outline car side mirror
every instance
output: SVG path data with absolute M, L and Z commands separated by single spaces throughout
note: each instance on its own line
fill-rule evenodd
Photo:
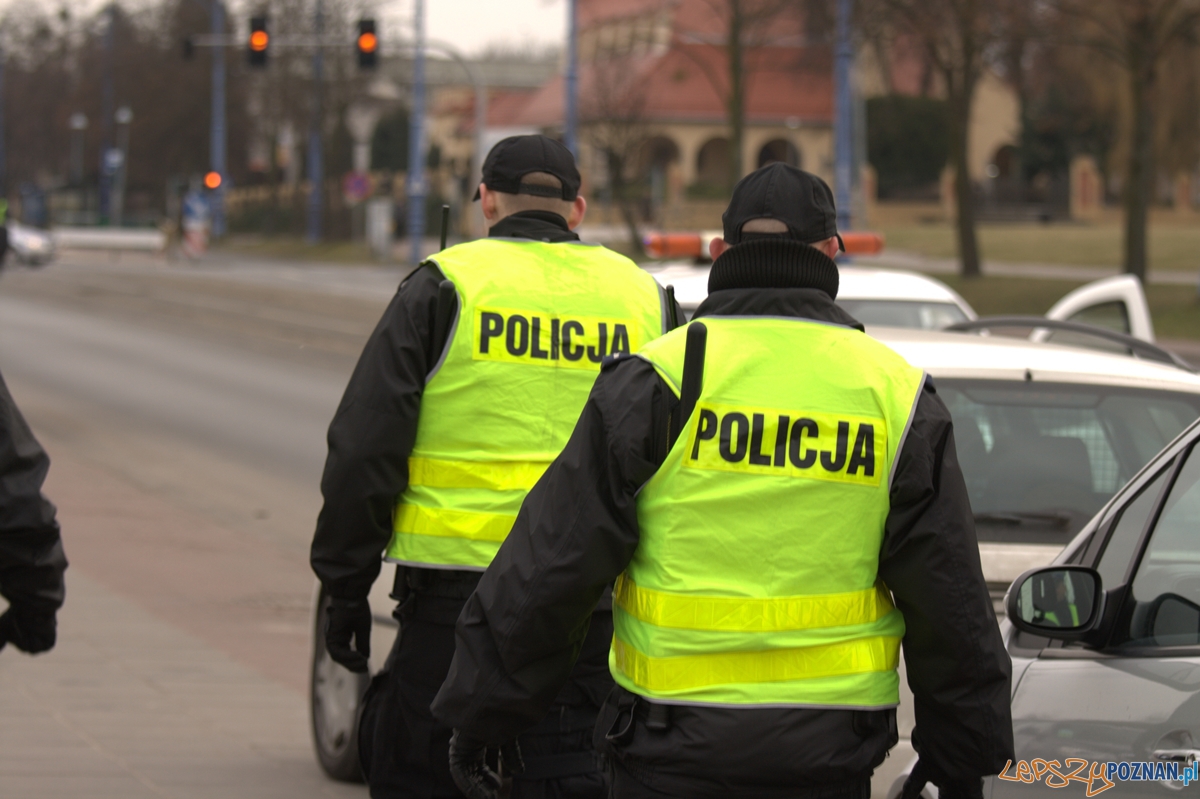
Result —
M 1061 565 L 1034 569 L 1024 573 L 1011 585 L 1005 599 L 1005 607 L 1009 619 L 1018 630 L 1044 637 L 1063 640 L 1077 640 L 1089 633 L 1102 616 L 1104 595 L 1099 574 L 1093 569 L 1081 566 Z

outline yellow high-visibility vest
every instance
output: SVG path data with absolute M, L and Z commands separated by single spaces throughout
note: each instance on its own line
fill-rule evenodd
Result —
M 614 637 L 609 666 L 616 681 L 628 690 L 659 701 L 725 705 L 878 708 L 898 704 L 898 652 L 905 625 L 877 573 L 893 467 L 925 376 L 888 348 L 857 330 L 799 319 L 705 317 L 708 332 L 702 391 L 692 415 L 659 470 L 638 495 L 639 546 L 614 590 Z M 647 345 L 639 353 L 679 393 L 687 332 L 682 328 Z
M 565 445 L 579 417 L 603 359 L 617 352 L 630 353 L 665 332 L 664 296 L 654 278 L 626 258 L 602 247 L 576 243 L 549 243 L 521 240 L 483 239 L 446 249 L 431 259 L 456 286 L 459 308 L 442 361 L 435 367 L 422 396 L 416 441 L 409 461 L 409 483 L 394 511 L 394 532 L 385 556 L 388 561 L 437 568 L 484 570 L 510 530 L 526 494 Z

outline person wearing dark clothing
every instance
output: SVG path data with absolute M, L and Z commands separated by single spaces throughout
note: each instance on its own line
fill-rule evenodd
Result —
M 665 301 L 654 279 L 623 257 L 580 241 L 573 231 L 586 210 L 573 160 L 563 146 L 539 136 L 506 139 L 489 154 L 479 195 L 489 227 L 489 238 L 452 247 L 432 257 L 405 279 L 366 345 L 328 432 L 329 453 L 322 482 L 324 500 L 311 550 L 311 563 L 330 599 L 326 644 L 331 657 L 351 670 L 366 671 L 371 619 L 366 597 L 381 568 L 380 553 L 397 565 L 394 595 L 400 630 L 383 670 L 373 680 L 364 699 L 359 734 L 360 761 L 374 798 L 462 796 L 447 767 L 450 730 L 432 717 L 428 708 L 450 665 L 455 620 L 514 519 L 525 494 L 566 441 L 604 356 L 631 349 L 664 332 Z M 612 628 L 611 609 L 597 598 L 590 613 L 592 632 L 585 646 L 597 654 L 570 673 L 541 717 L 522 736 L 528 767 L 514 784 L 513 797 L 607 796 L 607 779 L 590 741 L 596 715 L 613 682 L 603 664 Z
M 62 545 L 54 505 L 42 494 L 41 489 L 49 467 L 49 458 L 34 437 L 0 375 L 0 594 L 10 605 L 0 616 L 0 650 L 10 643 L 26 653 L 35 654 L 51 650 L 56 643 L 56 613 L 63 603 L 65 594 L 63 577 L 67 564 Z
M 434 718 L 455 729 L 450 758 L 482 799 L 496 795 L 497 777 L 482 755 L 517 738 L 540 718 L 578 659 L 592 606 L 616 579 L 618 620 L 610 663 L 617 682 L 594 729 L 597 747 L 609 756 L 615 797 L 733 797 L 866 799 L 871 775 L 897 741 L 895 656 L 900 637 L 915 701 L 917 765 L 906 789 L 913 797 L 929 779 L 946 799 L 981 799 L 983 776 L 998 773 L 1012 755 L 1009 664 L 983 577 L 966 487 L 956 458 L 952 420 L 933 383 L 865 334 L 861 325 L 835 304 L 837 241 L 831 192 L 818 178 L 775 164 L 739 183 L 726 216 L 724 241 L 714 241 L 710 293 L 688 325 L 707 324 L 707 348 L 695 411 L 680 406 L 689 382 L 680 330 L 654 342 L 639 355 L 606 362 L 568 444 L 527 497 L 510 534 L 463 609 L 450 673 L 433 704 Z M 872 401 L 897 408 L 899 423 L 873 453 L 858 441 L 881 443 L 861 420 L 835 424 L 841 455 L 816 449 L 820 415 L 797 419 L 789 440 L 783 409 L 774 436 L 775 412 L 724 413 L 708 392 L 740 393 L 746 406 L 771 406 L 754 392 L 789 387 L 774 407 L 803 406 L 823 391 L 834 397 L 860 398 L 859 374 L 881 381 Z M 859 628 L 812 620 L 808 610 L 829 611 L 834 597 L 861 596 Z M 884 653 L 873 660 L 823 659 L 823 643 Z M 858 595 L 820 589 L 842 579 L 843 562 L 863 574 Z M 863 360 L 888 366 L 897 377 L 888 382 L 863 370 Z M 838 527 L 873 502 L 873 523 Z M 785 349 L 764 345 L 777 339 L 821 343 Z M 774 594 L 758 590 L 776 580 L 792 590 Z M 740 335 L 742 347 L 721 349 L 725 340 Z M 909 393 L 889 398 L 887 387 L 902 385 Z M 817 468 L 842 472 L 807 480 Z M 803 492 L 832 501 L 808 503 Z

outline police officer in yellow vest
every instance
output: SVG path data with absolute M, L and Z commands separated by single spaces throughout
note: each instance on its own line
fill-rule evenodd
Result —
M 462 612 L 451 671 L 433 706 L 434 716 L 457 729 L 451 744 L 452 772 L 479 799 L 495 796 L 498 779 L 480 750 L 508 743 L 541 717 L 584 642 L 591 607 L 612 581 L 615 625 L 608 665 L 617 684 L 600 715 L 595 740 L 611 759 L 614 797 L 755 797 L 759 799 L 867 799 L 872 772 L 897 742 L 898 660 L 903 645 L 917 718 L 911 741 L 921 757 L 907 790 L 912 795 L 931 779 L 946 799 L 981 799 L 982 776 L 999 772 L 1012 755 L 1009 664 L 981 570 L 972 515 L 955 453 L 951 418 L 927 376 L 871 337 L 838 305 L 837 235 L 832 193 L 818 177 L 775 163 L 740 181 L 724 218 L 724 240 L 714 242 L 709 294 L 690 324 L 605 365 L 567 447 L 526 499 L 515 525 Z
M 604 360 L 634 352 L 665 332 L 670 309 L 655 279 L 627 259 L 602 247 L 584 244 L 573 231 L 587 210 L 573 157 L 563 145 L 543 136 L 518 136 L 499 142 L 486 158 L 478 198 L 489 227 L 489 238 L 451 247 L 431 257 L 403 283 L 366 346 L 329 431 L 329 453 L 322 484 L 325 501 L 312 546 L 312 564 L 330 600 L 326 642 L 331 658 L 353 670 L 366 671 L 371 621 L 366 595 L 380 570 L 380 555 L 398 566 L 394 593 L 401 630 L 383 672 L 372 680 L 358 731 L 361 763 L 374 798 L 461 796 L 450 777 L 447 758 L 450 729 L 433 720 L 428 707 L 447 672 L 453 651 L 453 622 L 510 529 L 526 494 L 564 446 Z M 547 698 L 553 712 L 523 737 L 529 767 L 516 780 L 512 796 L 607 796 L 606 778 L 590 743 L 596 714 L 612 683 L 603 662 L 611 635 L 611 610 L 599 607 L 578 670 Z

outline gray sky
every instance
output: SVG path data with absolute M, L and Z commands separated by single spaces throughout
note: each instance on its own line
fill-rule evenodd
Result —
M 427 32 L 430 37 L 448 41 L 467 52 L 473 52 L 493 42 L 504 42 L 515 45 L 530 42 L 539 44 L 558 43 L 565 37 L 565 0 L 426 0 Z M 406 17 L 411 15 L 412 0 L 392 0 L 388 5 L 390 11 L 403 13 Z
M 502 43 L 516 46 L 528 43 L 543 45 L 561 42 L 565 35 L 566 0 L 426 0 L 427 36 L 452 43 L 466 53 L 473 53 L 492 43 Z M 379 16 L 385 24 L 381 33 L 386 37 L 388 27 L 395 22 L 410 25 L 415 0 L 379 0 Z M 69 0 L 74 9 L 95 10 L 108 0 Z M 253 5 L 252 0 L 226 0 L 231 8 L 238 9 Z M 32 0 L 44 6 L 55 8 L 62 4 L 62 0 Z M 30 0 L 0 0 L 0 8 Z M 136 5 L 147 0 L 121 0 L 125 5 Z

